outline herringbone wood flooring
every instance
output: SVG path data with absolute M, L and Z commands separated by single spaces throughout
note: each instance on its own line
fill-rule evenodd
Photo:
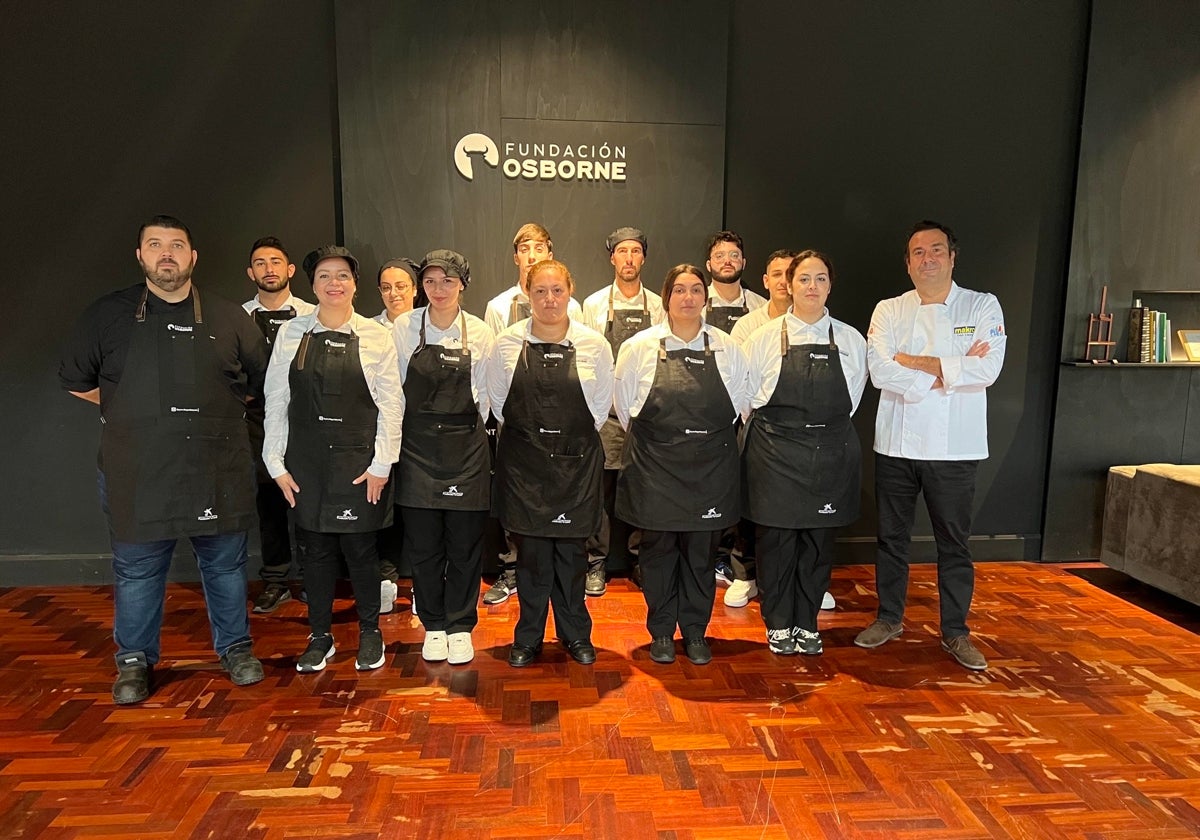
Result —
M 249 688 L 233 688 L 214 659 L 199 587 L 171 585 L 156 693 L 142 707 L 113 706 L 109 591 L 103 587 L 0 589 L 0 838 L 524 838 L 712 838 L 1177 838 L 1200 833 L 1200 639 L 1193 633 L 1115 597 L 1062 568 L 1023 564 L 980 565 L 972 626 L 992 669 L 968 673 L 939 650 L 934 569 L 915 566 L 905 636 L 873 652 L 851 645 L 875 609 L 871 569 L 839 566 L 832 584 L 840 609 L 823 615 L 825 656 L 780 658 L 766 652 L 758 609 L 715 608 L 711 666 L 649 662 L 641 594 L 624 581 L 613 581 L 606 596 L 589 600 L 600 656 L 595 667 L 578 666 L 550 644 L 541 662 L 518 672 L 504 661 L 518 609 L 514 600 L 482 612 L 470 666 L 430 665 L 420 659 L 421 629 L 405 605 L 382 621 L 389 656 L 385 669 L 365 674 L 354 671 L 355 628 L 349 601 L 339 601 L 338 655 L 321 675 L 297 675 L 293 661 L 305 642 L 304 606 L 296 602 L 251 622 L 267 681 Z

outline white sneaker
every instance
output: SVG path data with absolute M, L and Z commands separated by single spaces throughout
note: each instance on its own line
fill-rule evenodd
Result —
M 380 585 L 380 613 L 388 613 L 393 610 L 398 591 L 397 584 L 389 579 L 382 579 Z
M 836 601 L 830 592 L 826 591 L 823 596 L 820 608 L 822 610 L 833 610 L 836 606 Z
M 447 660 L 449 654 L 447 634 L 443 631 L 428 631 L 425 635 L 422 650 L 423 660 L 434 662 Z
M 758 593 L 758 588 L 755 580 L 736 580 L 725 591 L 723 600 L 726 606 L 738 608 L 746 606 L 752 598 L 756 597 Z
M 446 637 L 448 642 L 448 654 L 446 658 L 449 664 L 455 665 L 469 663 L 474 658 L 474 651 L 471 634 L 467 632 L 456 632 Z

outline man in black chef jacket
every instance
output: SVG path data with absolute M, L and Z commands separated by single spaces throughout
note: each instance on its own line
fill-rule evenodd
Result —
M 150 695 L 153 668 L 160 658 L 160 635 L 168 570 L 178 537 L 189 537 L 201 573 L 215 650 L 235 685 L 248 685 L 263 680 L 263 668 L 251 651 L 244 575 L 248 528 L 255 519 L 255 481 L 245 419 L 246 398 L 261 399 L 267 358 L 264 336 L 237 305 L 200 291 L 190 282 L 197 256 L 188 227 L 171 216 L 155 216 L 139 229 L 136 254 L 145 282 L 105 295 L 90 305 L 74 328 L 58 372 L 62 386 L 77 397 L 100 406 L 101 434 L 98 485 L 102 507 L 108 520 L 113 557 L 117 677 L 112 694 L 116 704 L 140 703 Z

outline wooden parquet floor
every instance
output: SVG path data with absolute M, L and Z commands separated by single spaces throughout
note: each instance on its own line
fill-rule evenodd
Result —
M 641 594 L 621 579 L 588 605 L 595 619 L 599 663 L 583 668 L 550 644 L 541 662 L 518 672 L 505 663 L 517 610 L 516 600 L 482 611 L 475 661 L 467 666 L 430 665 L 420 659 L 421 629 L 404 604 L 382 621 L 388 652 L 386 668 L 362 675 L 354 670 L 355 629 L 349 601 L 339 601 L 339 654 L 320 675 L 299 675 L 293 663 L 305 640 L 304 606 L 295 602 L 251 621 L 268 679 L 252 688 L 233 688 L 214 659 L 199 588 L 171 585 L 156 694 L 142 707 L 115 707 L 111 701 L 111 600 L 106 587 L 0 589 L 0 838 L 429 838 L 433 840 L 575 838 L 726 840 L 793 838 L 1182 838 L 1200 833 L 1200 639 L 1192 631 L 1132 605 L 1062 568 L 1025 564 L 979 565 L 973 627 L 991 670 L 970 674 L 939 650 L 934 569 L 914 567 L 905 636 L 873 652 L 855 648 L 852 637 L 874 614 L 872 570 L 839 566 L 832 583 L 839 610 L 823 614 L 824 656 L 780 658 L 767 653 L 756 603 L 739 611 L 717 603 L 711 634 L 715 659 L 708 667 L 649 662 Z

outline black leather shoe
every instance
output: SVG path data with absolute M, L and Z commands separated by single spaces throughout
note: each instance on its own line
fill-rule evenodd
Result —
M 685 652 L 687 657 L 693 664 L 704 665 L 711 662 L 712 656 L 710 648 L 707 641 L 702 637 L 685 640 Z
M 542 654 L 542 644 L 540 643 L 532 647 L 527 646 L 514 643 L 511 648 L 508 661 L 511 667 L 523 667 L 535 661 Z
M 254 684 L 263 680 L 265 676 L 261 662 L 254 656 L 250 642 L 243 642 L 227 650 L 220 658 L 220 663 L 229 674 L 234 685 L 243 686 Z
M 585 639 L 580 639 L 565 644 L 566 649 L 570 656 L 577 662 L 584 665 L 590 665 L 595 663 L 597 657 L 595 649 L 591 642 Z
M 118 676 L 112 687 L 112 695 L 115 703 L 123 705 L 140 703 L 147 699 L 151 692 L 151 682 L 152 666 L 148 665 L 144 655 L 136 652 L 118 660 Z
M 674 662 L 676 658 L 676 654 L 674 640 L 672 637 L 658 637 L 653 639 L 650 648 L 650 657 L 652 661 L 662 664 L 669 664 Z

